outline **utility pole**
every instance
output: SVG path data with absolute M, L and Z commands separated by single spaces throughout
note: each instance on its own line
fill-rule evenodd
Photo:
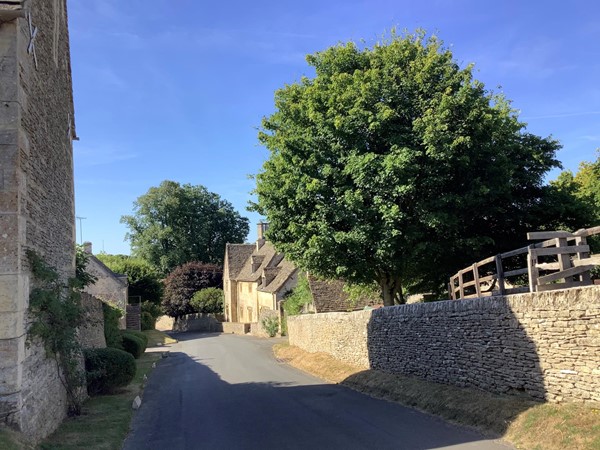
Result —
M 77 218 L 79 221 L 80 239 L 80 244 L 83 244 L 82 233 L 82 220 L 85 220 L 86 218 L 87 217 L 76 216 L 76 220 Z

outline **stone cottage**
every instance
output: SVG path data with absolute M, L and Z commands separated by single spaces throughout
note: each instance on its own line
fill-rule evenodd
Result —
M 258 223 L 258 238 L 255 244 L 227 244 L 225 258 L 223 284 L 225 300 L 225 313 L 227 322 L 256 323 L 261 315 L 268 311 L 278 311 L 279 303 L 290 290 L 296 285 L 298 272 L 295 266 L 276 251 L 272 244 L 266 241 L 264 237 L 268 224 L 264 223 Z
M 128 300 L 128 282 L 127 275 L 119 274 L 113 272 L 101 261 L 92 254 L 92 243 L 84 242 L 84 250 L 88 257 L 88 262 L 86 268 L 88 272 L 97 278 L 96 283 L 86 286 L 85 292 L 103 301 L 111 304 L 122 310 L 124 315 L 120 320 L 120 329 L 126 329 L 126 317 L 125 317 Z
M 73 159 L 72 139 L 76 139 L 72 87 L 66 0 L 2 0 L 0 4 L 0 424 L 6 424 L 20 431 L 32 441 L 36 441 L 53 431 L 67 413 L 66 395 L 53 360 L 47 358 L 43 346 L 36 343 L 26 346 L 29 298 L 32 281 L 26 250 L 33 250 L 58 271 L 63 282 L 75 275 L 75 231 Z

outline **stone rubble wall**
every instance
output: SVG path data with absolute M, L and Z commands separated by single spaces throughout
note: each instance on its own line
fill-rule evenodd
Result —
M 222 324 L 211 314 L 204 314 L 199 313 L 195 314 L 191 314 L 179 317 L 175 319 L 172 330 L 176 332 L 185 332 L 189 331 L 204 332 L 219 332 L 223 331 Z
M 600 401 L 600 286 L 528 294 L 405 305 L 350 313 L 333 313 L 288 317 L 289 343 L 311 352 L 326 352 L 338 359 L 361 368 L 369 368 L 416 377 L 435 382 L 479 388 L 494 393 L 521 394 L 553 402 L 570 401 Z
M 69 44 L 66 9 L 66 0 L 29 0 L 20 18 L 0 23 L 0 421 L 21 431 L 33 443 L 53 431 L 66 414 L 66 395 L 58 377 L 55 361 L 47 358 L 42 346 L 38 342 L 26 347 L 29 296 L 31 281 L 26 250 L 35 250 L 48 264 L 57 269 L 63 281 L 75 274 L 75 231 L 72 144 L 73 112 Z M 31 37 L 27 15 L 30 11 L 32 25 L 38 29 L 33 45 L 35 52 L 28 53 Z
M 102 301 L 86 293 L 82 293 L 81 301 L 85 316 L 85 325 L 79 329 L 79 341 L 83 349 L 84 348 L 106 348 L 106 342 L 104 332 L 104 319 Z

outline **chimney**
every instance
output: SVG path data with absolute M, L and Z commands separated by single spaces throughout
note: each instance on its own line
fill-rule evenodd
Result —
M 92 254 L 92 243 L 88 241 L 87 241 L 83 243 L 83 249 L 86 254 Z
M 262 221 L 258 223 L 258 227 L 257 232 L 258 238 L 256 244 L 256 249 L 258 250 L 263 246 L 266 241 L 265 236 L 265 234 L 268 228 L 269 223 L 263 223 Z

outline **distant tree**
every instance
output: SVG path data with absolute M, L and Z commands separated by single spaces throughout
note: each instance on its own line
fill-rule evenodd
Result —
M 561 172 L 557 180 L 553 181 L 551 184 L 563 193 L 571 195 L 581 202 L 576 206 L 581 213 L 588 216 L 589 225 L 600 225 L 600 149 L 597 150 L 598 156 L 595 162 L 590 162 L 585 161 L 580 163 L 578 171 L 575 175 L 569 170 Z
M 190 302 L 191 306 L 199 313 L 204 313 L 219 314 L 223 313 L 224 307 L 224 297 L 223 290 L 218 288 L 206 288 L 198 291 L 194 294 Z
M 155 268 L 141 258 L 132 257 L 125 255 L 114 255 L 103 253 L 96 255 L 96 257 L 115 273 L 126 274 L 128 278 L 129 287 L 128 291 L 130 297 L 140 297 L 141 301 L 148 301 L 156 304 L 160 304 L 163 290 L 163 286 L 160 275 Z
M 169 274 L 165 280 L 165 287 L 162 304 L 163 310 L 166 314 L 172 317 L 177 317 L 195 312 L 194 307 L 189 304 L 195 293 L 203 289 L 214 287 L 221 288 L 223 272 L 221 267 L 213 264 L 207 264 L 200 262 L 189 262 L 176 268 Z
M 152 187 L 134 203 L 134 214 L 121 217 L 121 222 L 126 224 L 129 229 L 127 236 L 131 243 L 133 255 L 144 259 L 154 266 L 162 274 L 167 274 L 177 266 L 189 261 L 198 260 L 222 265 L 226 243 L 238 243 L 244 241 L 249 231 L 249 223 L 247 218 L 241 217 L 228 201 L 221 199 L 219 195 L 210 192 L 203 186 L 184 185 L 171 181 L 163 181 L 159 187 Z
M 280 88 L 275 95 L 275 113 L 263 119 L 259 140 L 271 152 L 256 180 L 257 203 L 252 208 L 267 217 L 271 225 L 266 235 L 285 256 L 316 275 L 344 279 L 352 283 L 379 283 L 385 305 L 404 302 L 403 291 L 441 291 L 451 273 L 481 258 L 525 242 L 527 231 L 553 227 L 559 218 L 546 198 L 553 188 L 544 185 L 544 176 L 551 168 L 560 167 L 554 153 L 561 147 L 556 140 L 529 134 L 504 96 L 487 92 L 482 83 L 473 79 L 472 66 L 461 69 L 448 49 L 444 48 L 439 40 L 422 32 L 401 37 L 395 35 L 371 48 L 360 48 L 352 43 L 339 45 L 306 57 L 317 75 Z

